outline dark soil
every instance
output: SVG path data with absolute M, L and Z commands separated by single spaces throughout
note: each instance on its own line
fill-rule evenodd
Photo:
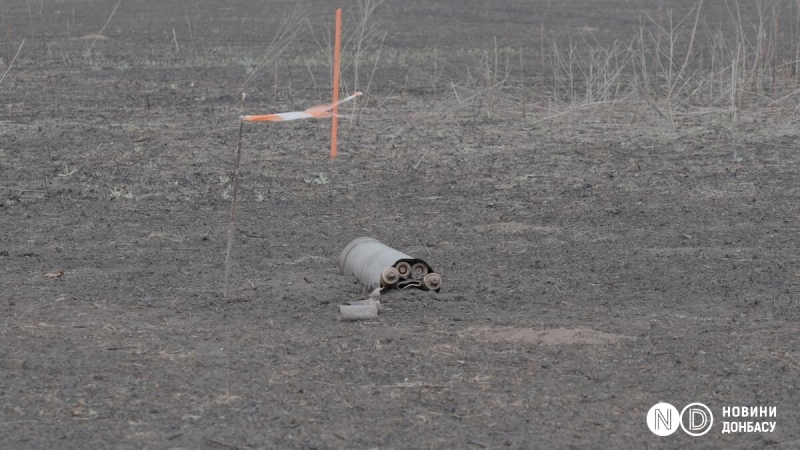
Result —
M 82 55 L 117 2 L 32 2 L 33 40 L 25 2 L 8 2 L 13 52 L 29 37 L 0 91 L 0 448 L 687 448 L 800 448 L 800 255 L 800 148 L 796 132 L 706 126 L 680 139 L 683 147 L 649 128 L 585 126 L 526 120 L 514 112 L 491 117 L 462 110 L 443 117 L 431 105 L 429 66 L 386 62 L 374 77 L 372 105 L 358 125 L 342 121 L 339 159 L 328 159 L 329 121 L 246 125 L 231 299 L 222 297 L 230 169 L 238 128 L 238 92 L 245 75 L 244 55 L 262 55 L 287 4 L 276 2 L 187 2 L 123 1 L 89 58 Z M 413 53 L 435 46 L 443 55 L 500 41 L 538 48 L 539 22 L 561 34 L 592 25 L 600 39 L 613 39 L 647 2 L 466 2 L 449 1 L 387 3 L 380 14 L 389 33 L 384 50 Z M 395 292 L 384 296 L 385 313 L 375 322 L 339 323 L 336 305 L 362 296 L 359 284 L 338 274 L 337 256 L 350 239 L 369 235 L 431 264 L 445 279 L 441 293 Z M 316 68 L 316 89 L 301 58 L 281 68 L 276 91 L 271 67 L 246 88 L 248 112 L 285 111 L 312 105 L 327 97 L 326 68 Z M 661 400 L 682 408 L 693 401 L 710 405 L 717 421 L 708 435 L 656 437 L 645 425 L 646 411 Z M 723 406 L 777 406 L 775 433 L 721 434 Z M 291 51 L 312 59 L 317 46 L 305 30 Z M 332 15 L 333 5 L 310 3 L 312 23 Z M 181 53 L 171 51 L 172 28 L 176 30 Z M 194 57 L 186 19 L 195 27 Z

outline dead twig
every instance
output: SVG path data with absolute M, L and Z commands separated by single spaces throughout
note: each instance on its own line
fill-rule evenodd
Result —
M 429 150 L 429 148 L 426 148 L 425 152 L 423 154 L 416 164 L 413 166 L 413 170 L 416 170 L 417 168 L 420 164 L 427 154 Z
M 90 54 L 91 51 L 96 42 L 100 37 L 112 18 L 120 4 L 121 4 L 122 0 L 119 0 L 112 11 L 108 19 L 97 35 L 95 35 L 94 39 L 91 44 L 89 48 L 87 50 L 87 54 Z
M 0 83 L 3 83 L 2 82 L 11 69 L 16 59 L 20 53 L 22 49 L 25 42 L 25 39 L 23 39 L 20 46 L 17 51 L 15 55 L 9 64 L 8 68 L 7 68 L 2 77 L 0 77 Z
M 380 385 L 375 387 L 382 388 L 399 388 L 403 389 L 410 388 L 421 388 L 442 389 L 446 389 L 449 387 L 445 385 L 430 384 L 419 382 L 400 382 L 393 385 Z
M 482 448 L 488 448 L 489 444 L 479 441 L 468 436 L 467 439 L 468 443 L 474 445 L 478 446 Z
M 32 189 L 16 188 L 0 186 L 0 189 L 9 190 L 7 191 L 24 192 L 31 192 L 42 193 L 46 193 L 46 191 L 44 190 Z
M 229 288 L 230 264 L 230 259 L 234 237 L 235 227 L 235 220 L 237 197 L 239 181 L 239 167 L 241 156 L 243 132 L 244 120 L 240 118 L 240 123 L 237 144 L 237 149 L 234 155 L 233 182 L 233 189 L 230 210 L 230 215 L 228 231 L 228 238 L 225 265 L 224 288 L 224 298 L 228 300 Z M 244 113 L 244 107 L 246 94 L 242 91 L 241 104 L 241 112 Z
M 0 426 L 9 425 L 14 425 L 24 423 L 37 422 L 39 421 L 35 420 L 31 419 L 32 420 L 20 420 L 4 422 L 0 422 Z
M 206 441 L 217 446 L 219 446 L 225 448 L 237 450 L 244 450 L 247 448 L 234 445 L 227 444 L 210 438 L 205 438 Z

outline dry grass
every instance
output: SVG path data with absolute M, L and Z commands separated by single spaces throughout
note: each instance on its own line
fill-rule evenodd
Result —
M 264 67 L 270 67 L 277 64 L 278 59 L 285 53 L 303 28 L 302 26 L 305 21 L 305 12 L 299 3 L 284 16 L 278 29 L 258 62 L 241 85 L 241 90 L 244 91 L 247 85 L 258 76 Z M 277 69 L 274 75 L 277 77 Z
M 383 47 L 387 34 L 383 29 L 381 21 L 376 14 L 384 0 L 359 0 L 356 4 L 354 13 L 347 18 L 343 33 L 341 56 L 342 89 L 345 94 L 360 91 L 366 94 L 363 101 L 352 104 L 352 117 L 359 119 L 362 110 L 368 106 L 370 91 L 375 73 L 382 56 Z M 333 32 L 330 20 L 322 20 L 321 25 L 307 21 L 309 31 L 317 45 L 318 51 L 310 57 L 304 57 L 302 62 L 306 67 L 317 92 L 321 90 L 316 79 L 332 80 L 333 56 Z M 326 70 L 325 76 L 315 75 L 315 69 Z M 321 28 L 323 32 L 316 31 Z
M 665 133 L 672 134 L 709 120 L 731 127 L 738 125 L 744 116 L 762 123 L 790 126 L 798 122 L 800 83 L 798 66 L 800 62 L 800 2 L 757 1 L 755 18 L 744 17 L 735 1 L 729 5 L 728 16 L 715 27 L 707 23 L 702 0 L 684 17 L 675 17 L 672 11 L 662 11 L 655 17 L 642 13 L 637 29 L 630 30 L 629 38 L 606 44 L 598 43 L 590 29 L 575 35 L 545 37 L 545 29 L 540 30 L 540 53 L 531 55 L 523 49 L 498 46 L 496 38 L 473 65 L 466 67 L 461 76 L 442 80 L 452 97 L 443 112 L 468 111 L 469 116 L 491 118 L 520 115 L 532 121 L 549 123 L 585 121 L 610 126 L 654 125 Z M 526 58 L 540 63 L 532 70 L 533 80 L 524 77 L 523 62 Z M 435 73 L 430 78 L 438 80 L 440 76 Z M 519 68 L 511 67 L 518 60 Z M 792 20 L 781 20 L 782 15 Z

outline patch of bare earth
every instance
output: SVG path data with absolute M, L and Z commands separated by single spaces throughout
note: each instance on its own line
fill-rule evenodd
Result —
M 625 339 L 631 339 L 628 336 L 613 334 L 582 327 L 574 328 L 561 328 L 545 330 L 537 330 L 529 328 L 507 327 L 475 327 L 467 329 L 467 334 L 478 340 L 495 343 L 502 342 L 517 342 L 532 345 L 598 345 L 613 344 Z
M 520 233 L 528 231 L 543 233 L 549 233 L 557 231 L 559 230 L 554 227 L 540 226 L 536 226 L 529 224 L 517 222 L 498 222 L 500 223 L 485 224 L 476 226 L 476 231 L 483 232 L 508 233 L 509 234 Z

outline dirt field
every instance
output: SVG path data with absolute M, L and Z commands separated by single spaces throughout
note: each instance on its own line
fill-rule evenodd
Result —
M 634 35 L 640 10 L 656 16 L 655 1 L 392 1 L 377 8 L 378 28 L 387 32 L 360 122 L 342 121 L 339 159 L 328 159 L 330 121 L 246 125 L 231 299 L 222 297 L 232 158 L 237 139 L 240 87 L 247 77 L 247 113 L 291 111 L 329 100 L 330 69 L 306 24 L 275 67 L 256 67 L 292 2 L 124 0 L 109 21 L 114 0 L 35 2 L 0 2 L 6 20 L 5 64 L 27 40 L 0 88 L 0 445 L 7 449 L 507 448 L 800 448 L 800 151 L 796 119 L 787 116 L 780 126 L 753 118 L 737 123 L 700 119 L 676 132 L 642 119 L 619 121 L 608 107 L 546 121 L 548 105 L 532 98 L 526 112 L 506 93 L 493 109 L 463 100 L 477 60 L 497 44 L 525 54 L 520 82 L 536 87 L 542 34 L 549 39 L 588 36 L 605 44 Z M 428 262 L 444 276 L 442 293 L 388 293 L 380 320 L 340 324 L 336 305 L 362 296 L 359 284 L 338 274 L 337 257 L 347 242 L 368 235 Z M 696 401 L 710 406 L 716 422 L 706 436 L 656 436 L 647 429 L 645 413 L 660 400 L 681 408 Z M 775 432 L 722 434 L 722 408 L 733 406 L 777 406 Z M 335 7 L 327 1 L 303 5 L 319 39 Z M 683 18 L 693 4 L 678 0 L 662 3 Z M 356 3 L 346 3 L 347 29 Z M 352 66 L 342 76 L 352 86 Z M 709 5 L 711 17 L 723 7 Z

